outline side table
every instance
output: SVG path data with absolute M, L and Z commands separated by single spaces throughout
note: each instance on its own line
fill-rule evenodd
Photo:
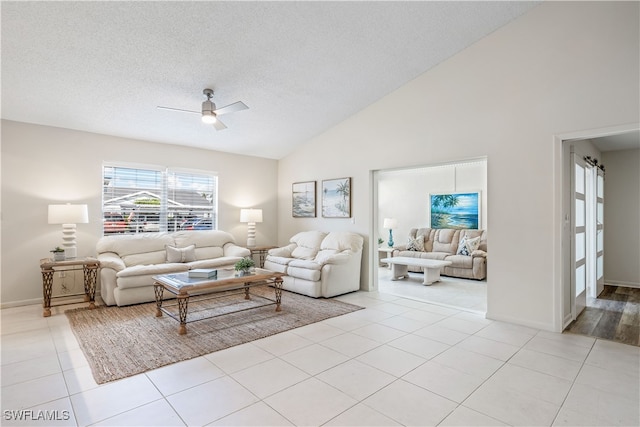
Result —
M 269 250 L 272 249 L 276 248 L 276 246 L 253 246 L 255 247 L 251 247 L 247 248 L 251 251 L 251 256 L 258 255 L 259 257 L 259 263 L 258 267 L 263 268 L 265 260 Z
M 43 282 L 43 295 L 44 299 L 43 306 L 43 317 L 47 317 L 51 316 L 51 306 L 53 277 L 56 268 L 62 268 L 66 271 L 82 269 L 84 274 L 84 301 L 89 303 L 89 309 L 95 309 L 95 293 L 97 274 L 100 264 L 96 258 L 87 257 L 89 258 L 74 259 L 59 261 L 55 261 L 49 258 L 42 259 L 40 262 Z
M 393 257 L 393 252 L 395 249 L 394 247 L 382 246 L 380 246 L 379 248 L 378 246 L 379 260 L 386 258 L 390 258 Z M 387 266 L 390 270 L 392 266 L 390 263 L 386 263 L 382 262 L 379 261 L 379 266 L 389 265 Z

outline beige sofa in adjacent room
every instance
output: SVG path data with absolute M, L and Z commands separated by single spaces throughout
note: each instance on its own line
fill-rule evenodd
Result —
M 442 268 L 441 275 L 469 279 L 484 280 L 486 276 L 487 252 L 487 234 L 485 230 L 472 229 L 472 230 L 418 228 L 410 229 L 408 244 L 396 247 L 392 256 L 397 256 L 428 259 L 449 261 L 453 264 Z M 409 271 L 422 272 L 422 267 L 409 267 Z

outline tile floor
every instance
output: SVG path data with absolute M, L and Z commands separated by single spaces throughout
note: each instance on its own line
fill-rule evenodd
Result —
M 451 307 L 462 308 L 481 314 L 485 314 L 487 307 L 487 284 L 486 280 L 481 281 L 441 276 L 441 281 L 427 286 L 422 283 L 424 277 L 422 273 L 409 272 L 410 277 L 398 280 L 392 280 L 392 270 L 382 266 L 378 271 L 378 290 L 383 293 L 431 302 Z
M 40 305 L 0 310 L 2 330 L 1 342 L 2 425 L 52 426 L 56 425 L 145 426 L 221 425 L 234 426 L 355 426 L 438 425 L 443 426 L 560 425 L 639 426 L 639 387 L 640 348 L 582 336 L 552 333 L 489 320 L 478 314 L 386 294 L 357 292 L 339 299 L 366 307 L 366 309 L 104 385 L 96 386 L 84 357 L 60 307 L 51 318 L 42 318 Z M 56 420 L 14 420 L 20 414 L 24 417 L 53 416 Z

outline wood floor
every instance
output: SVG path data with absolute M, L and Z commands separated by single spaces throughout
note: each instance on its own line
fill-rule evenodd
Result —
M 567 328 L 566 332 L 597 337 L 640 347 L 640 289 L 605 285 L 604 290 L 598 298 L 588 298 L 587 306 L 574 322 Z

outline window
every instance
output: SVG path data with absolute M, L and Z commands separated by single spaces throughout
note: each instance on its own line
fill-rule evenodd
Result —
M 105 165 L 103 167 L 103 235 L 123 233 L 130 234 L 150 232 L 188 230 L 217 229 L 217 175 L 207 172 L 174 170 L 167 168 L 149 166 L 135 167 L 124 165 Z

